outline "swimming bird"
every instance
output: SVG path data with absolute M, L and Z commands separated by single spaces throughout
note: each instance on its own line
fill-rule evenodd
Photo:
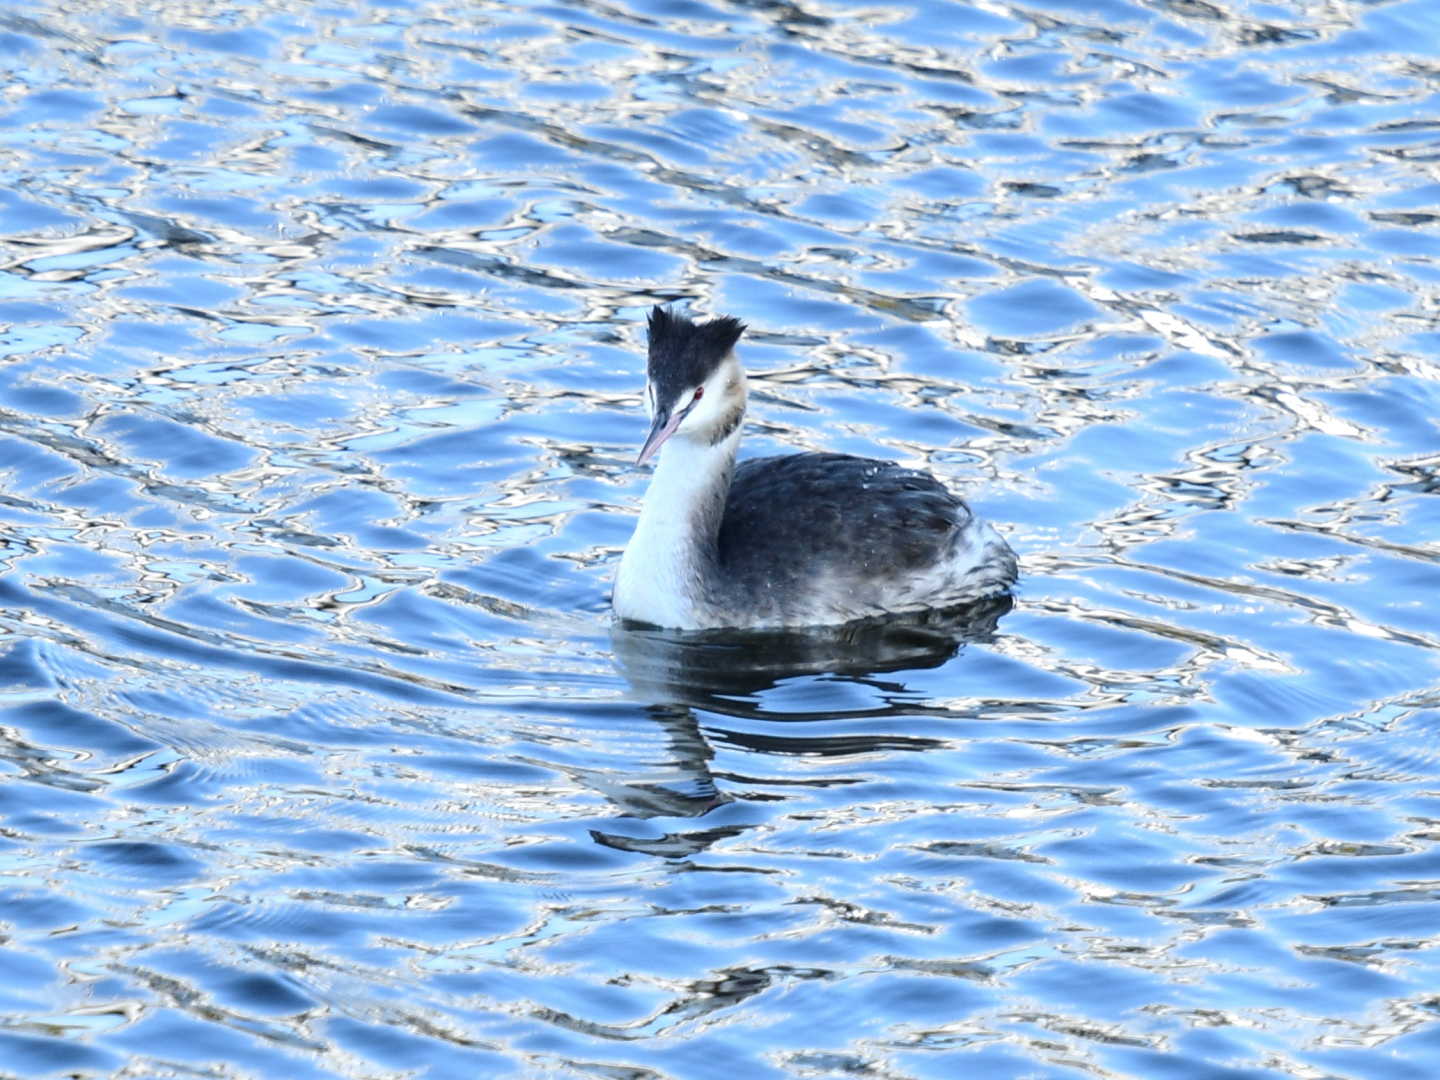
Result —
M 622 557 L 613 594 L 613 612 L 622 619 L 673 629 L 809 627 L 955 607 L 1004 592 L 1016 580 L 1016 557 L 1006 541 L 931 475 L 886 461 L 835 453 L 800 453 L 735 462 L 747 405 L 747 379 L 734 348 L 746 326 L 734 317 L 721 316 L 702 323 L 656 305 L 649 315 L 646 403 L 652 422 L 636 464 L 660 454 L 634 534 Z

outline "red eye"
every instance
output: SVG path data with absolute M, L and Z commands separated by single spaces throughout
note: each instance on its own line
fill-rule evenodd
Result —
M 692 402 L 698 402 L 703 397 L 704 391 L 703 387 L 701 387 L 696 389 Z

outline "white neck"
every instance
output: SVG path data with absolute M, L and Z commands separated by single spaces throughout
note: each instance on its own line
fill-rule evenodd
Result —
M 664 627 L 693 628 L 705 625 L 698 610 L 704 603 L 706 578 L 718 572 L 716 542 L 740 437 L 739 427 L 717 445 L 680 431 L 664 444 L 634 534 L 622 557 L 613 596 L 613 609 L 618 616 Z

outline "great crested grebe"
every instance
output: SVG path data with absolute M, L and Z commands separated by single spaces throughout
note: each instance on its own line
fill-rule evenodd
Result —
M 1005 541 L 930 474 L 879 460 L 834 453 L 803 453 L 735 462 L 747 401 L 746 376 L 733 348 L 746 326 L 727 315 L 700 323 L 657 306 L 650 312 L 646 401 L 652 424 L 636 464 L 662 450 L 633 536 L 622 557 L 613 595 L 613 611 L 622 619 L 673 629 L 778 628 L 837 625 L 855 620 L 951 608 L 1004 592 L 1017 578 L 1016 556 Z

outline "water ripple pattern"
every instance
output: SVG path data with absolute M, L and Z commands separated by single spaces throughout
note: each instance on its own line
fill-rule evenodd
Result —
M 379 0 L 338 3 L 6 0 L 0 32 L 0 1077 L 424 1078 L 1130 1078 L 1426 1080 L 1440 1074 L 1440 9 L 1434 0 L 906 0 Z M 1023 560 L 1020 592 L 940 643 L 843 639 L 803 655 L 611 629 L 607 592 L 640 503 L 644 314 L 655 302 L 745 319 L 753 395 L 744 454 L 827 448 L 929 467 L 1002 529 Z

